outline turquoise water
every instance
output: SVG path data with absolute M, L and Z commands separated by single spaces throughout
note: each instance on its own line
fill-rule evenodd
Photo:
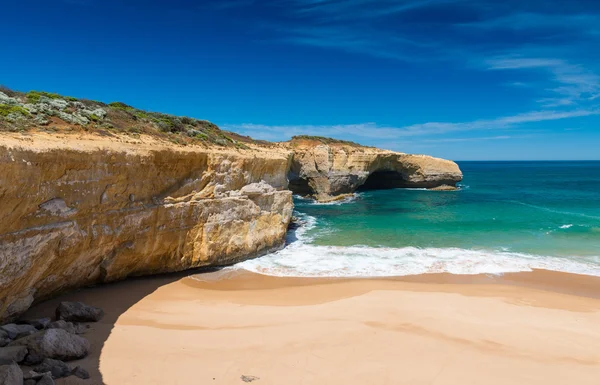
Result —
M 600 162 L 459 162 L 464 175 L 460 191 L 449 192 L 397 189 L 362 192 L 347 202 L 326 205 L 296 198 L 296 214 L 304 225 L 299 230 L 289 234 L 288 245 L 285 249 L 257 260 L 245 262 L 240 267 L 267 274 L 290 276 L 388 276 L 440 272 L 461 274 L 498 273 L 541 268 L 600 276 Z

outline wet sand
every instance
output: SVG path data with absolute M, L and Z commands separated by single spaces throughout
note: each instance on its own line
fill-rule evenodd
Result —
M 93 378 L 84 382 L 73 378 L 58 380 L 58 384 L 243 384 L 242 376 L 256 384 L 412 384 L 528 384 L 598 384 L 600 380 L 600 278 L 544 271 L 488 276 L 460 276 L 440 274 L 384 279 L 323 279 L 275 278 L 244 272 L 224 271 L 186 277 L 187 273 L 144 278 L 77 291 L 38 305 L 29 312 L 29 317 L 49 315 L 60 300 L 79 300 L 104 308 L 106 316 L 100 323 L 94 324 L 86 336 L 92 341 L 93 354 L 79 363 L 91 372 Z

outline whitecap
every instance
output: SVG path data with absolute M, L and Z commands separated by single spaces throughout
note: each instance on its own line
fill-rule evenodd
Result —
M 358 246 L 345 247 L 331 246 L 318 246 L 305 243 L 300 236 L 300 240 L 279 251 L 260 258 L 239 263 L 233 267 L 267 275 L 293 277 L 383 277 L 412 275 L 432 273 L 471 274 L 497 274 L 530 271 L 534 269 L 541 269 L 596 276 L 600 276 L 600 267 L 597 263 L 600 257 L 559 257 L 543 256 L 496 250 L 476 250 L 456 248 L 418 248 L 414 247 L 394 248 Z

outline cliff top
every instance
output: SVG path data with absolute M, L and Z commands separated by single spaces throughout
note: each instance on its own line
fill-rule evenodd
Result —
M 41 91 L 18 92 L 0 85 L 0 133 L 34 133 L 49 141 L 52 134 L 63 139 L 72 138 L 110 142 L 119 142 L 135 144 L 152 142 L 152 145 L 191 145 L 205 147 L 220 147 L 234 149 L 252 149 L 268 147 L 303 147 L 321 145 L 338 146 L 367 149 L 372 147 L 363 146 L 354 142 L 318 136 L 301 135 L 293 137 L 290 141 L 277 144 L 222 130 L 210 121 L 142 110 L 121 102 L 106 103 L 98 101 L 77 98 Z
M 340 145 L 357 147 L 370 148 L 374 148 L 369 146 L 364 146 L 355 142 L 320 136 L 302 135 L 292 136 L 292 139 L 288 142 L 293 146 L 297 146 L 308 145 L 312 146 L 320 144 L 331 145 Z
M 54 93 L 38 91 L 20 92 L 0 86 L 0 132 L 19 132 L 38 131 L 53 134 L 76 134 L 95 133 L 105 137 L 124 135 L 137 139 L 141 135 L 151 136 L 158 140 L 184 145 L 190 144 L 236 148 L 247 148 L 250 144 L 267 146 L 268 142 L 260 141 L 234 133 L 221 130 L 218 126 L 206 120 L 197 119 L 141 110 L 121 102 L 108 103 L 59 95 Z

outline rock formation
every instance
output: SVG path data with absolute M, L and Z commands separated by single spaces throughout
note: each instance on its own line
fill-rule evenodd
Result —
M 455 162 L 423 155 L 412 155 L 361 146 L 347 142 L 330 140 L 296 138 L 289 143 L 294 153 L 289 175 L 289 187 L 294 192 L 303 195 L 309 195 L 320 201 L 335 200 L 360 188 L 369 189 L 402 188 L 438 188 L 444 185 L 446 190 L 453 189 L 457 182 L 462 181 L 462 173 Z
M 452 189 L 463 176 L 455 162 L 425 156 L 397 153 L 329 139 L 300 137 L 286 143 L 272 144 L 222 131 L 210 122 L 138 110 L 120 102 L 107 104 L 32 91 L 28 93 L 0 93 L 0 320 L 14 319 L 33 303 L 70 288 L 123 279 L 129 276 L 179 271 L 197 267 L 226 265 L 264 254 L 283 246 L 293 207 L 292 192 L 327 201 L 364 188 L 418 187 Z M 50 325 L 43 325 L 73 333 L 79 331 L 72 323 L 61 320 Z M 0 346 L 6 342 L 13 330 L 0 330 Z
M 289 152 L 212 150 L 166 146 L 149 138 L 134 145 L 97 138 L 77 139 L 69 136 L 66 141 L 55 135 L 37 134 L 24 140 L 17 136 L 4 135 L 0 144 L 0 318 L 9 319 L 26 310 L 33 302 L 68 288 L 122 279 L 128 276 L 182 270 L 201 266 L 230 264 L 282 247 L 292 212 L 291 192 L 287 191 L 286 173 L 290 159 Z
M 73 368 L 65 362 L 84 358 L 90 353 L 91 345 L 89 341 L 73 332 L 58 328 L 52 328 L 48 317 L 36 320 L 24 321 L 20 325 L 10 324 L 0 326 L 2 330 L 14 331 L 10 336 L 8 346 L 0 346 L 0 384 L 13 385 L 23 384 L 32 385 L 41 384 L 50 385 L 55 384 L 55 379 L 73 376 L 83 379 L 89 379 L 89 372 L 80 366 Z M 56 310 L 57 317 L 64 315 L 85 322 L 96 322 L 105 312 L 101 309 L 78 302 L 62 302 Z M 87 330 L 90 325 L 86 323 L 70 323 L 73 330 Z M 28 326 L 31 333 L 17 333 L 15 326 Z M 62 319 L 55 322 L 67 322 Z

